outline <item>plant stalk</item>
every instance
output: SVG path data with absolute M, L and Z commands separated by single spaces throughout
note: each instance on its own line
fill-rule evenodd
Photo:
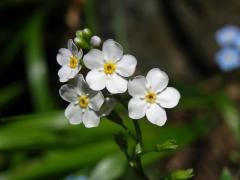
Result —
M 141 155 L 139 154 L 135 154 L 135 164 L 136 162 L 135 170 L 141 177 L 144 180 L 148 180 L 148 178 L 144 172 L 141 159 Z M 136 132 L 137 144 L 139 144 L 142 149 L 142 135 L 141 130 L 139 124 L 137 120 L 132 120 Z

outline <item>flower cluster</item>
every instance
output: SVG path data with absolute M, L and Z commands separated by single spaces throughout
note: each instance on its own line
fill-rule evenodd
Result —
M 135 72 L 137 61 L 135 57 L 128 54 L 124 54 L 122 46 L 112 39 L 108 39 L 101 44 L 101 39 L 97 36 L 90 36 L 88 31 L 82 31 L 78 32 L 81 36 L 68 41 L 67 48 L 61 48 L 57 55 L 57 61 L 61 67 L 58 73 L 60 82 L 65 83 L 59 90 L 60 96 L 66 101 L 70 103 L 65 111 L 65 115 L 69 120 L 71 124 L 78 124 L 83 123 L 87 128 L 99 126 L 101 116 L 106 116 L 110 114 L 116 102 L 112 97 L 117 94 L 120 94 L 128 92 L 132 97 L 128 104 L 129 117 L 133 119 L 140 119 L 145 116 L 152 123 L 160 126 L 164 125 L 167 119 L 165 108 L 174 108 L 178 103 L 180 98 L 180 94 L 174 87 L 167 87 L 169 79 L 166 73 L 157 68 L 155 68 L 149 71 L 146 77 L 142 76 L 131 77 Z M 86 67 L 87 73 L 85 78 L 81 71 Z M 87 37 L 89 44 L 83 41 L 80 37 Z M 81 46 L 81 43 L 86 46 Z
M 223 48 L 216 54 L 215 58 L 216 62 L 219 66 L 222 71 L 230 71 L 236 69 L 240 67 L 240 30 L 237 26 L 229 25 L 222 28 L 216 32 L 216 36 L 215 36 L 217 43 Z

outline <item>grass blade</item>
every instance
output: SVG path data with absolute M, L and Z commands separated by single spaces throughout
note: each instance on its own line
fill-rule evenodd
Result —
M 37 14 L 37 15 L 33 17 L 32 21 L 29 26 L 28 30 L 25 35 L 25 39 L 26 51 L 25 50 L 26 58 L 26 63 L 25 61 L 30 90 L 34 107 L 36 111 L 50 111 L 54 106 L 53 99 L 51 98 L 51 94 L 49 89 L 48 80 L 48 71 L 46 62 L 44 58 L 43 49 L 43 41 L 44 37 L 43 32 L 43 17 L 41 14 Z

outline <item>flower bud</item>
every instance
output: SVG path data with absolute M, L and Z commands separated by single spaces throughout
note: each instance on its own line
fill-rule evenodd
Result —
M 76 43 L 79 48 L 86 49 L 90 49 L 90 45 L 82 38 L 80 38 L 76 37 L 75 39 L 74 37 L 74 42 Z
M 89 40 L 92 35 L 92 33 L 90 29 L 86 28 L 83 30 L 83 33 L 85 38 L 89 38 Z
M 80 40 L 80 38 L 76 37 L 74 39 L 75 44 L 79 44 Z
M 100 37 L 96 36 L 92 36 L 92 37 L 90 41 L 91 45 L 95 47 L 96 47 L 100 46 L 101 42 L 101 41 Z
M 76 37 L 81 38 L 85 37 L 84 36 L 84 34 L 82 30 L 78 30 L 76 33 Z

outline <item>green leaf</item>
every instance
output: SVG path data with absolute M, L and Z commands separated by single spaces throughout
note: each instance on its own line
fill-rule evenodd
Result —
M 56 111 L 58 112 L 44 113 L 40 113 L 36 114 L 12 117 L 4 118 L 0 119 L 0 122 L 8 122 L 4 126 L 0 126 L 0 151 L 13 151 L 16 149 L 33 149 L 37 144 L 39 149 L 44 148 L 49 148 L 53 147 L 58 148 L 62 147 L 63 148 L 70 145 L 79 145 L 79 143 L 86 143 L 90 141 L 96 141 L 102 138 L 106 138 L 106 136 L 110 138 L 122 128 L 104 118 L 102 118 L 99 128 L 88 129 L 83 126 L 85 125 L 76 126 L 70 125 L 64 116 L 63 111 Z M 208 131 L 209 125 L 208 119 L 196 119 L 195 121 L 177 126 L 172 126 L 168 125 L 161 128 L 150 124 L 145 120 L 141 121 L 144 137 L 144 147 L 153 147 L 160 141 L 164 142 L 169 139 L 176 139 L 179 145 L 186 144 L 191 142 L 203 134 Z M 76 137 L 87 137 L 85 138 L 77 139 Z M 130 121 L 124 122 L 129 125 Z M 152 158 L 156 159 L 155 154 Z
M 89 178 L 89 180 L 100 180 L 98 179 L 110 180 L 119 178 L 124 172 L 127 165 L 125 158 L 122 154 L 116 153 L 105 158 L 98 163 L 93 170 Z
M 88 129 L 83 126 L 85 125 L 76 126 L 70 125 L 68 121 L 64 116 L 63 110 L 58 112 L 46 113 L 42 113 L 31 115 L 22 116 L 18 116 L 10 118 L 6 118 L 0 119 L 0 122 L 8 122 L 0 127 L 0 151 L 10 151 L 25 150 L 40 149 L 65 148 L 72 147 L 91 142 L 95 142 L 102 139 L 112 139 L 113 134 L 120 129 L 119 127 L 107 120 L 103 118 L 99 128 Z M 85 137 L 79 139 L 76 137 Z
M 24 150 L 26 152 L 35 150 L 43 152 L 42 155 L 36 157 L 32 160 L 26 160 L 16 167 L 8 171 L 8 175 L 9 179 L 38 179 L 44 179 L 52 177 L 57 177 L 63 174 L 72 173 L 83 168 L 84 167 L 91 166 L 107 155 L 115 152 L 119 150 L 113 139 L 113 135 L 120 130 L 121 127 L 103 118 L 98 128 L 87 129 L 83 125 L 77 126 L 70 125 L 64 116 L 62 111 L 58 112 L 42 113 L 9 118 L 0 119 L 5 122 L 0 128 L 0 151 L 5 152 Z M 143 141 L 145 147 L 153 147 L 158 141 L 163 142 L 169 139 L 176 139 L 180 148 L 192 142 L 207 132 L 209 125 L 209 119 L 197 119 L 193 121 L 173 126 L 169 125 L 160 128 L 151 124 L 146 120 L 140 121 L 142 128 L 144 137 Z M 146 154 L 143 158 L 144 166 L 157 161 L 169 154 L 163 153 L 152 153 L 150 154 Z M 127 126 L 132 123 L 125 118 Z M 117 106 L 118 111 L 120 111 Z
M 155 150 L 158 152 L 168 151 L 177 149 L 178 145 L 177 145 L 175 140 L 169 140 L 161 144 L 157 144 L 155 147 Z
M 48 83 L 48 71 L 46 61 L 44 57 L 43 48 L 43 41 L 44 37 L 43 30 L 43 17 L 45 17 L 41 14 L 38 14 L 33 17 L 31 22 L 29 25 L 25 35 L 25 40 L 26 50 L 25 48 L 26 61 L 25 61 L 27 72 L 28 82 L 30 86 L 30 90 L 34 107 L 36 111 L 50 111 L 54 106 L 53 99 L 50 92 L 49 87 L 50 87 Z
M 219 111 L 222 115 L 225 121 L 232 131 L 238 143 L 240 144 L 240 114 L 238 109 L 236 105 L 223 93 L 220 93 L 215 96 L 215 101 L 216 107 L 217 107 Z
M 170 177 L 170 180 L 184 180 L 189 179 L 193 177 L 193 169 L 188 169 L 186 170 L 178 170 L 172 173 Z
M 233 178 L 231 174 L 227 168 L 224 168 L 221 174 L 220 179 L 221 180 L 233 180 Z
M 84 167 L 91 165 L 95 163 L 108 154 L 113 152 L 117 150 L 117 146 L 113 144 L 111 140 L 106 141 L 98 142 L 92 144 L 68 150 L 53 151 L 48 153 L 41 158 L 27 162 L 28 163 L 23 163 L 17 168 L 12 170 L 9 174 L 8 179 L 20 180 L 27 179 L 45 179 L 53 175 L 58 176 L 62 176 L 74 171 L 78 170 Z M 97 149 L 97 154 L 96 152 Z

